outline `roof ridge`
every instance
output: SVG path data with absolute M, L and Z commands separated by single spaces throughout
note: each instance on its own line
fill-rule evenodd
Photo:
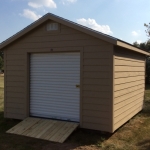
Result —
M 134 51 L 150 55 L 146 52 L 145 52 L 139 48 L 134 47 L 132 44 L 126 42 L 109 35 L 95 30 L 90 28 L 77 23 L 61 17 L 56 15 L 49 12 L 49 13 L 46 14 L 42 16 L 42 17 L 35 21 L 30 24 L 18 32 L 7 39 L 0 43 L 0 49 L 4 48 L 5 47 L 19 38 L 23 36 L 32 30 L 48 20 L 53 20 L 61 24 L 63 24 L 74 29 L 84 33 L 87 34 L 88 34 L 94 37 L 102 40 L 112 44 L 115 45 L 128 48 L 128 49 L 132 49 Z M 140 49 L 141 51 L 141 52 L 139 51 Z
M 31 26 L 35 24 L 47 16 L 50 16 L 48 15 L 56 17 L 65 21 L 69 22 L 73 24 L 81 27 L 94 32 L 108 37 L 111 38 L 115 39 L 116 40 L 118 39 L 114 37 L 109 35 L 96 30 L 90 28 L 77 23 L 64 18 L 56 15 L 49 12 L 49 13 L 46 14 L 41 17 L 35 21 L 25 27 L 11 36 L 5 40 L 0 43 L 0 44 L 4 44 L 3 43 L 8 41 L 10 39 L 17 35 L 21 32 L 25 30 Z

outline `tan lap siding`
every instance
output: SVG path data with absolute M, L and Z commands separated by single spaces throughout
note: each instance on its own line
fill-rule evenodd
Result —
M 143 55 L 137 54 L 139 53 L 130 52 L 127 50 L 117 48 L 115 49 L 114 64 L 114 130 L 115 130 L 122 125 L 136 114 L 141 110 L 142 110 L 143 104 L 144 95 L 145 83 L 145 56 Z
M 111 111 L 110 107 L 112 98 L 111 95 L 111 78 L 112 80 L 111 72 L 111 68 L 110 68 L 112 64 L 111 62 L 112 54 L 111 56 L 112 46 L 110 45 L 105 45 L 103 46 L 86 46 L 84 47 L 83 60 L 83 79 L 82 77 L 83 83 L 83 92 L 82 97 L 83 95 L 82 108 L 82 118 L 83 122 L 82 127 L 92 129 L 98 130 L 109 131 L 111 130 L 111 114 L 110 116 Z
M 26 75 L 25 72 L 25 68 L 26 60 L 24 55 L 20 50 L 20 52 L 13 50 L 14 51 L 8 50 L 5 52 L 7 53 L 5 62 L 6 64 L 6 69 L 5 75 L 6 79 L 5 86 L 6 93 L 5 100 L 5 117 L 9 118 L 13 118 L 20 119 L 25 118 L 26 111 L 25 104 L 25 96 L 24 98 L 25 92 L 25 82 L 24 80 Z
M 110 119 L 110 101 L 113 97 L 109 96 L 110 88 L 110 66 L 112 65 L 109 60 L 110 56 L 110 51 L 112 51 L 112 46 L 105 42 L 93 37 L 68 27 L 62 25 L 59 33 L 54 34 L 50 34 L 45 31 L 45 23 L 39 27 L 26 35 L 7 47 L 7 55 L 8 61 L 6 61 L 7 71 L 6 75 L 7 79 L 6 89 L 5 90 L 7 94 L 5 108 L 6 106 L 6 117 L 13 118 L 18 118 L 23 119 L 29 115 L 29 83 L 27 82 L 29 79 L 28 73 L 29 69 L 27 64 L 28 63 L 27 53 L 31 53 L 44 52 L 48 53 L 55 52 L 73 52 L 77 51 L 81 53 L 81 102 L 81 119 L 80 121 L 81 127 L 85 128 L 101 130 L 110 131 L 111 122 Z

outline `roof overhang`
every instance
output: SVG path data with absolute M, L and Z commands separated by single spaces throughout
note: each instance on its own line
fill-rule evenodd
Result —
M 25 28 L 11 37 L 6 40 L 0 44 L 0 50 L 4 49 L 7 46 L 13 42 L 26 34 L 43 23 L 49 20 L 52 20 L 59 23 L 67 26 L 82 32 L 89 35 L 93 36 L 99 39 L 103 40 L 112 44 L 115 45 L 123 47 L 145 55 L 150 55 L 149 53 L 142 50 L 122 41 L 118 40 L 118 39 L 108 35 L 102 33 L 91 29 L 86 27 L 73 22 L 68 20 L 55 15 L 50 13 L 48 13 L 41 18 L 34 22 L 30 25 Z
M 145 55 L 146 55 L 150 56 L 150 53 L 149 53 L 145 51 L 135 47 L 131 45 L 121 41 L 117 41 L 117 46 L 119 46 L 133 51 L 144 54 Z

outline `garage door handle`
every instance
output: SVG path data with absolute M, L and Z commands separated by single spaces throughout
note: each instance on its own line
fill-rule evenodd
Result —
M 80 88 L 80 84 L 79 86 L 77 83 L 76 88 Z

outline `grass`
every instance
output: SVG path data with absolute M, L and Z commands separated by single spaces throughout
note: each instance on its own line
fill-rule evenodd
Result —
M 98 150 L 96 149 L 103 150 L 150 150 L 150 85 L 146 85 L 145 96 L 144 110 L 141 112 L 129 121 L 123 126 L 119 129 L 113 134 L 98 132 L 99 131 L 87 130 L 79 129 L 74 132 L 68 139 L 65 143 L 62 144 L 49 142 L 47 141 L 37 139 L 21 136 L 10 134 L 6 134 L 6 131 L 15 125 L 19 122 L 19 120 L 7 119 L 3 118 L 4 113 L 4 109 L 3 102 L 4 97 L 3 95 L 4 89 L 3 80 L 4 80 L 2 76 L 0 76 L 0 150 L 7 150 L 5 149 L 14 150 L 68 150 L 72 149 L 79 150 Z
M 145 95 L 144 108 L 140 113 L 133 118 L 127 123 L 113 134 L 110 138 L 102 143 L 102 146 L 104 150 L 106 149 L 113 150 L 150 150 L 150 85 L 146 85 Z

